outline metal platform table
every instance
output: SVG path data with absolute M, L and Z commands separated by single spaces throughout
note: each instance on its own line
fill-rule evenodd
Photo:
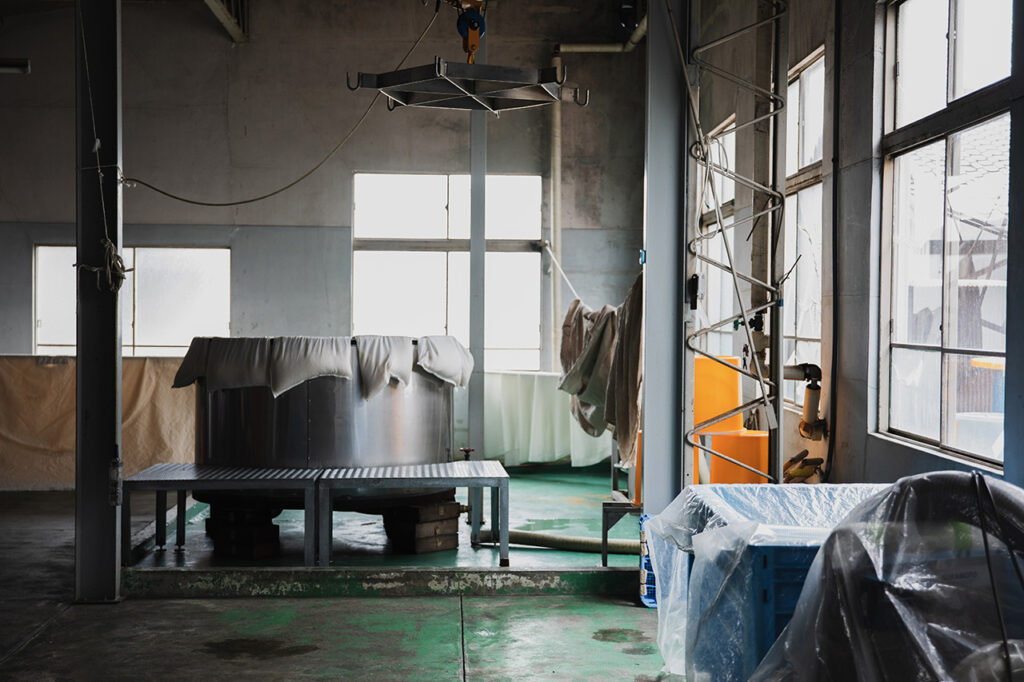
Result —
M 185 534 L 185 499 L 187 491 L 204 490 L 304 490 L 304 561 L 306 566 L 315 566 L 316 530 L 315 517 L 316 513 L 315 494 L 317 480 L 321 474 L 322 469 L 290 468 L 273 469 L 182 463 L 158 463 L 124 480 L 121 522 L 122 561 L 127 561 L 131 551 L 130 512 L 130 496 L 133 491 L 151 490 L 156 492 L 156 546 L 166 545 L 166 492 L 177 491 L 176 544 L 179 550 L 183 545 Z
M 509 566 L 509 536 L 508 523 L 509 501 L 509 475 L 498 461 L 456 461 L 447 463 L 339 469 L 325 469 L 319 480 L 319 562 L 321 566 L 329 566 L 333 531 L 332 516 L 334 496 L 347 489 L 360 488 L 380 489 L 413 487 L 418 488 L 491 487 L 492 535 L 498 533 L 500 566 Z M 474 544 L 479 541 L 479 524 L 474 522 L 471 539 Z

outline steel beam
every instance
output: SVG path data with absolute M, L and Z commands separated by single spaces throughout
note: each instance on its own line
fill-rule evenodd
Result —
M 486 250 L 485 195 L 487 160 L 487 112 L 482 110 L 471 111 L 471 138 L 470 153 L 471 157 L 470 258 L 470 350 L 475 362 L 469 385 L 469 446 L 473 448 L 472 459 L 482 459 L 484 455 L 484 407 L 485 323 L 485 260 Z M 471 539 L 474 544 L 479 542 L 479 532 L 482 516 L 482 488 L 470 488 L 469 495 L 472 528 Z M 486 61 L 486 38 L 482 36 L 475 58 L 478 65 Z
M 118 293 L 107 286 L 105 274 L 91 271 L 80 266 L 102 267 L 107 260 L 106 243 L 119 250 L 122 240 L 122 213 L 120 185 L 116 168 L 121 166 L 121 21 L 120 0 L 77 0 L 76 5 L 76 142 L 77 198 L 76 206 L 77 280 L 76 494 L 75 599 L 81 602 L 107 602 L 119 600 L 120 573 L 121 397 L 121 347 Z
M 247 19 L 248 5 L 247 0 L 230 0 L 226 3 L 222 0 L 204 0 L 205 4 L 228 34 L 234 43 L 248 42 L 247 25 Z

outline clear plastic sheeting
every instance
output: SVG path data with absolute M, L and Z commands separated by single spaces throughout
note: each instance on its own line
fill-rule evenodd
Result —
M 859 506 L 829 535 L 814 561 L 790 623 L 753 675 L 755 681 L 864 682 L 951 680 L 958 682 L 1008 682 L 1024 679 L 1024 490 L 979 474 L 936 472 L 902 479 L 885 492 Z
M 740 484 L 690 486 L 648 524 L 648 544 L 656 577 L 659 622 L 658 643 L 669 673 L 686 674 L 689 681 L 745 680 L 757 665 L 763 652 L 758 648 L 756 626 L 766 603 L 755 580 L 752 548 L 814 548 L 821 544 L 841 519 L 862 501 L 887 489 L 886 485 L 784 485 Z

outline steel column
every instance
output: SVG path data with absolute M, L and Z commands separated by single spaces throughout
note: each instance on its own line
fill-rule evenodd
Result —
M 645 163 L 644 247 L 647 259 L 644 269 L 644 330 L 645 338 L 643 420 L 644 445 L 642 474 L 645 511 L 650 514 L 659 513 L 681 491 L 682 483 L 683 362 L 683 283 L 685 279 L 684 201 L 683 196 L 686 161 L 686 107 L 681 65 L 677 55 L 666 5 L 661 0 L 649 4 Z M 682 0 L 670 0 L 677 16 L 687 17 L 686 4 Z
M 121 348 L 118 293 L 110 290 L 103 275 L 79 267 L 77 278 L 76 498 L 75 599 L 82 602 L 111 602 L 119 599 L 120 574 L 121 396 Z M 75 39 L 76 43 L 76 230 L 77 264 L 98 267 L 106 264 L 105 240 L 119 250 L 122 239 L 122 207 L 117 168 L 121 163 L 121 17 L 119 0 L 76 1 Z
M 1011 117 L 1008 224 L 1008 259 L 1013 265 L 1008 268 L 1007 293 L 1024 291 L 1024 187 L 1024 88 L 1020 87 L 1024 80 L 1024 12 L 1015 11 L 1013 15 L 1012 80 L 1017 84 L 1016 95 L 1010 107 Z M 1024 487 L 1024 392 L 1024 367 L 1020 361 L 1022 354 L 1012 351 L 1024 344 L 1024 297 L 1008 295 L 1006 302 L 1007 326 L 1006 347 L 1007 351 L 1004 402 L 1004 476 L 1006 481 Z
M 486 251 L 485 196 L 487 157 L 487 111 L 471 111 L 471 141 L 470 148 L 471 162 L 470 301 L 470 350 L 475 362 L 469 384 L 469 446 L 474 448 L 471 459 L 483 459 L 484 453 L 485 286 L 485 259 Z M 482 490 L 477 487 L 469 489 L 469 502 L 471 509 L 471 542 L 478 543 L 482 515 Z M 486 38 L 481 36 L 480 45 L 476 53 L 476 63 L 481 64 L 486 61 Z
M 770 213 L 771 225 L 769 249 L 771 273 L 770 283 L 780 292 L 777 296 L 781 304 L 771 309 L 770 321 L 769 373 L 772 384 L 771 393 L 773 400 L 771 408 L 774 412 L 776 428 L 769 430 L 769 448 L 768 471 L 778 483 L 783 480 L 784 413 L 783 378 L 785 357 L 784 350 L 784 302 L 781 298 L 781 288 L 786 272 L 785 235 L 785 217 L 784 210 Z M 774 95 L 784 101 L 788 93 L 788 81 L 789 61 L 788 38 L 789 12 L 782 12 L 775 21 L 775 29 L 772 47 L 772 79 L 771 88 Z M 787 120 L 785 116 L 776 116 L 771 119 L 771 157 L 770 186 L 778 195 L 784 195 L 786 187 Z M 788 110 L 787 115 L 796 115 L 796 111 Z M 771 17 L 770 10 L 766 16 Z

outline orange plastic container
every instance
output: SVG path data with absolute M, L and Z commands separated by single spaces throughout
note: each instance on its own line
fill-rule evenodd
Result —
M 695 390 L 693 423 L 698 424 L 719 414 L 723 413 L 740 405 L 740 374 L 707 357 L 697 356 L 695 360 L 694 386 Z M 743 414 L 736 414 L 701 431 L 700 433 L 710 433 L 733 432 L 743 429 Z M 720 359 L 739 367 L 738 357 L 724 356 Z
M 764 431 L 741 430 L 731 433 L 717 433 L 706 438 L 710 441 L 709 447 L 714 450 L 761 471 L 768 471 L 768 433 Z M 767 479 L 718 457 L 694 448 L 694 480 L 699 482 L 699 458 L 703 455 L 709 460 L 710 480 L 704 482 L 720 484 L 741 483 L 766 483 Z

